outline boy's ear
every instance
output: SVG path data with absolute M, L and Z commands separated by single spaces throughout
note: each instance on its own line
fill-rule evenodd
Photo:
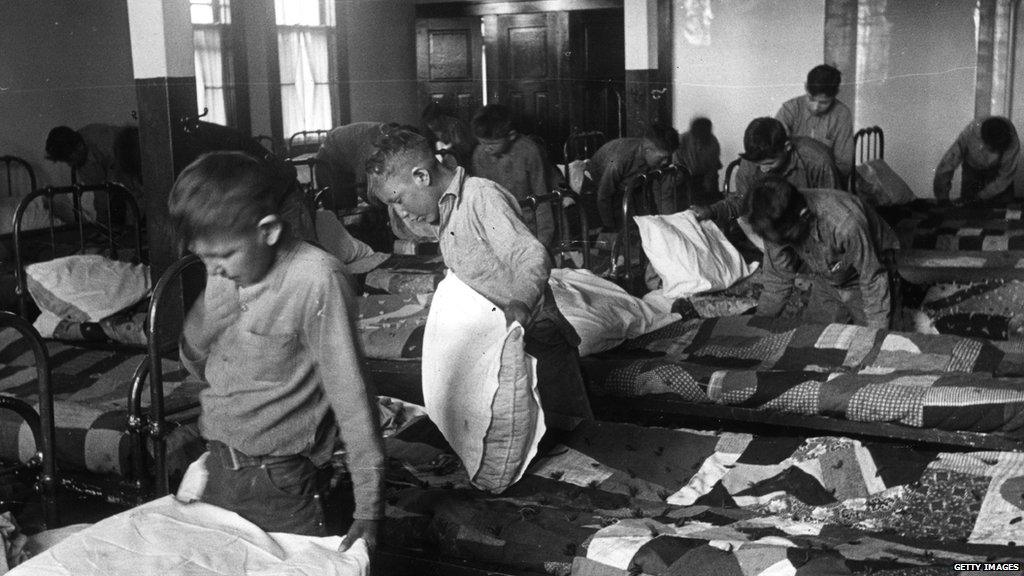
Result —
M 412 168 L 412 177 L 414 182 L 421 187 L 428 187 L 431 183 L 431 176 L 430 172 L 427 168 L 420 166 Z
M 268 246 L 274 246 L 280 241 L 284 226 L 283 222 L 279 216 L 274 214 L 263 217 L 258 224 L 258 228 L 260 236 L 260 240 Z

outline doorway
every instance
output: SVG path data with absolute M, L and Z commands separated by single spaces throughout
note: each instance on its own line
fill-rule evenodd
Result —
M 601 131 L 609 140 L 623 135 L 625 116 L 624 103 L 625 69 L 623 9 L 602 9 L 481 15 L 450 18 L 417 18 L 417 52 L 420 107 L 432 101 L 439 102 L 451 113 L 468 123 L 476 109 L 485 103 L 507 104 L 515 113 L 519 130 L 537 137 L 545 143 L 551 158 L 561 160 L 563 145 L 571 131 Z

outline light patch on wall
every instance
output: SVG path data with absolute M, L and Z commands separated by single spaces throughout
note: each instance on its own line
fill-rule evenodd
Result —
M 711 0 L 684 0 L 681 6 L 681 12 L 683 16 L 682 29 L 682 35 L 686 42 L 694 46 L 711 46 L 711 26 L 714 16 L 711 5 Z

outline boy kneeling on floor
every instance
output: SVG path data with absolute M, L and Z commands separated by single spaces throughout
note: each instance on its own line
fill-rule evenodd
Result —
M 383 451 L 373 394 L 363 376 L 354 328 L 355 300 L 341 264 L 331 255 L 294 237 L 279 215 L 286 185 L 256 159 L 239 152 L 213 152 L 200 157 L 180 174 L 171 192 L 168 210 L 177 233 L 204 262 L 208 276 L 207 286 L 187 315 L 180 345 L 182 361 L 189 372 L 209 383 L 201 394 L 200 428 L 210 447 L 205 463 L 208 478 L 200 500 L 235 512 L 266 531 L 327 536 L 317 477 L 318 468 L 330 460 L 340 428 L 353 485 L 355 509 L 342 549 L 361 537 L 373 548 L 382 514 Z
M 463 282 L 503 311 L 508 325 L 517 320 L 525 329 L 525 351 L 537 360 L 538 393 L 548 427 L 569 428 L 574 418 L 593 419 L 578 363 L 578 334 L 558 309 L 548 283 L 551 266 L 549 254 L 523 222 L 517 201 L 510 192 L 489 180 L 467 176 L 462 166 L 453 168 L 438 161 L 425 138 L 411 131 L 395 129 L 384 134 L 378 142 L 378 152 L 367 162 L 367 170 L 379 179 L 375 189 L 380 200 L 391 206 L 403 218 L 430 225 L 436 232 L 442 256 L 448 269 Z

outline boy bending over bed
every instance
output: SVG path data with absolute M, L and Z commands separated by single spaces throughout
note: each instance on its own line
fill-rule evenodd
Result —
M 320 536 L 327 535 L 316 472 L 332 456 L 339 427 L 353 484 L 355 512 L 342 548 L 363 537 L 372 548 L 382 513 L 383 450 L 372 393 L 364 379 L 354 331 L 355 302 L 341 264 L 329 254 L 295 238 L 279 214 L 287 184 L 252 157 L 239 152 L 215 152 L 201 156 L 180 174 L 171 192 L 168 209 L 177 232 L 207 268 L 207 287 L 187 315 L 181 341 L 181 358 L 189 372 L 209 383 L 201 394 L 200 427 L 211 452 L 205 464 L 209 476 L 200 500 L 234 511 L 265 530 Z
M 510 192 L 489 180 L 466 176 L 463 167 L 451 167 L 437 160 L 426 138 L 411 131 L 395 129 L 385 133 L 378 142 L 378 152 L 367 162 L 367 170 L 379 178 L 375 191 L 381 200 L 394 208 L 400 217 L 430 225 L 436 232 L 445 264 L 459 279 L 501 309 L 508 323 L 518 321 L 525 329 L 525 351 L 537 360 L 538 391 L 548 426 L 562 428 L 571 427 L 571 420 L 564 417 L 593 418 L 578 364 L 579 336 L 558 309 L 548 283 L 551 261 L 545 249 L 523 222 L 517 201 Z

